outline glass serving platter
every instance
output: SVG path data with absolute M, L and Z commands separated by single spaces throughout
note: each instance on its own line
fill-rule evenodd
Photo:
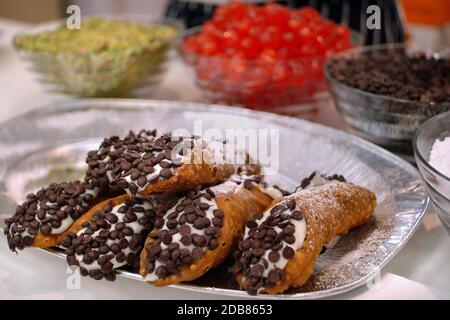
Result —
M 212 128 L 221 129 L 270 129 L 279 131 L 279 174 L 267 176 L 267 180 L 292 191 L 302 179 L 315 170 L 329 174 L 342 174 L 351 182 L 366 187 L 377 194 L 378 204 L 374 217 L 366 224 L 353 230 L 321 255 L 317 261 L 314 274 L 305 285 L 276 296 L 264 295 L 256 296 L 262 298 L 295 299 L 324 298 L 345 292 L 367 283 L 398 253 L 415 231 L 427 208 L 429 200 L 422 186 L 416 169 L 400 158 L 362 139 L 337 130 L 298 119 L 244 109 L 222 106 L 181 102 L 121 99 L 91 99 L 73 101 L 36 110 L 3 123 L 0 128 L 0 228 L 3 224 L 2 220 L 13 212 L 15 206 L 29 193 L 50 182 L 82 177 L 86 151 L 96 148 L 104 136 L 121 135 L 131 130 L 158 128 L 159 133 L 182 128 L 192 131 L 201 122 L 203 131 Z M 228 272 L 228 266 L 226 262 L 196 281 L 172 286 L 181 290 L 191 290 L 205 293 L 249 297 L 245 291 L 241 291 L 234 279 Z M 121 268 L 119 275 L 143 282 L 142 276 Z M 48 253 L 63 257 L 62 251 L 49 248 Z

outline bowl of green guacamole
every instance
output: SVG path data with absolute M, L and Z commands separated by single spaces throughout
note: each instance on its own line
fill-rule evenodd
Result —
M 13 40 L 14 47 L 18 50 L 22 58 L 30 63 L 32 68 L 38 75 L 40 81 L 46 84 L 51 91 L 79 97 L 127 97 L 140 96 L 156 86 L 164 73 L 170 50 L 180 31 L 179 25 L 171 21 L 164 21 L 146 16 L 116 16 L 88 17 L 81 20 L 80 29 L 68 29 L 65 20 L 54 21 L 37 26 L 30 30 L 16 35 Z

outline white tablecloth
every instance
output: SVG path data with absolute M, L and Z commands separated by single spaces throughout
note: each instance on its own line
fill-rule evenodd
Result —
M 9 251 L 4 241 L 0 241 L 0 298 L 7 299 L 21 298 L 28 299 L 44 298 L 85 299 L 203 299 L 226 298 L 222 296 L 208 295 L 168 288 L 157 288 L 131 280 L 120 278 L 113 283 L 82 278 L 81 289 L 68 289 L 66 284 L 71 274 L 65 274 L 66 262 L 36 250 L 26 250 L 17 256 Z M 381 275 L 379 286 L 371 289 L 365 286 L 338 297 L 356 299 L 381 299 L 398 298 L 415 299 L 450 298 L 450 239 L 440 223 L 433 209 L 431 207 L 420 227 L 412 238 L 397 256 L 386 266 Z M 18 22 L 0 19 L 0 122 L 35 108 L 64 100 L 66 98 L 47 94 L 27 69 L 11 46 L 12 35 L 29 26 Z M 179 60 L 175 60 L 163 82 L 153 98 L 159 99 L 193 101 L 200 101 L 200 93 L 195 87 L 187 69 Z M 333 107 L 321 111 L 313 120 L 338 128 L 342 128 L 342 123 Z

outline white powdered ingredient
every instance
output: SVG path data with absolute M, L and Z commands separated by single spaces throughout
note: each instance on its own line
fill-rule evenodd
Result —
M 437 170 L 444 175 L 450 178 L 450 136 L 442 140 L 437 139 L 434 143 L 430 152 L 430 158 L 429 163 Z

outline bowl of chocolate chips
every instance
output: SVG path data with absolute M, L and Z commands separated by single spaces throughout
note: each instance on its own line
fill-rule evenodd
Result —
M 427 119 L 443 112 L 450 110 L 450 59 L 443 54 L 419 51 L 406 44 L 385 44 L 352 49 L 336 54 L 329 58 L 325 66 L 325 75 L 328 82 L 331 95 L 338 110 L 347 124 L 349 130 L 402 156 L 414 162 L 412 144 L 412 139 L 419 126 Z

